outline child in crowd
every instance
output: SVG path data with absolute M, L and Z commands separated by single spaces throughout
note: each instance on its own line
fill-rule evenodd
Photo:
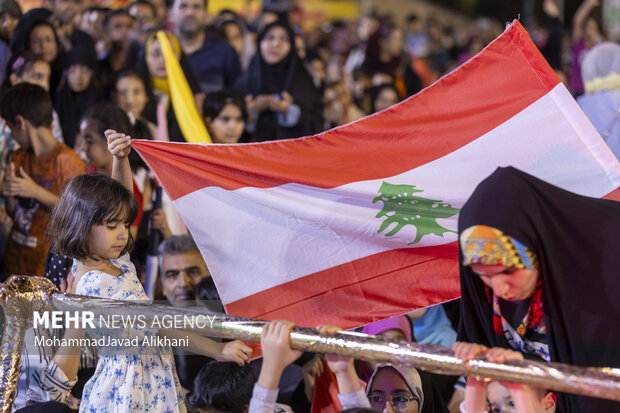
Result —
M 294 324 L 288 321 L 272 321 L 264 326 L 261 338 L 261 343 L 263 355 L 263 362 L 258 380 L 254 387 L 248 413 L 270 413 L 275 411 L 276 405 L 275 401 L 278 395 L 278 384 L 285 367 L 294 361 L 302 354 L 302 350 L 295 350 L 290 347 L 289 336 Z M 335 375 L 338 382 L 339 393 L 338 397 L 344 409 L 356 407 L 370 407 L 369 400 L 364 396 L 364 391 L 356 374 L 352 359 L 344 357 L 327 355 L 326 359 L 329 367 Z M 321 334 L 331 334 L 340 330 L 336 327 L 320 326 L 318 329 Z
M 129 136 L 108 129 L 105 134 L 108 141 L 108 147 L 113 156 L 112 176 L 119 182 L 100 174 L 86 174 L 73 179 L 67 186 L 55 211 L 48 232 L 53 241 L 52 248 L 54 252 L 74 258 L 73 277 L 69 292 L 88 296 L 127 300 L 148 300 L 128 255 L 133 243 L 128 227 L 137 215 L 137 205 L 131 192 L 132 184 L 131 170 L 127 158 L 131 150 Z M 96 371 L 85 387 L 80 407 L 81 411 L 162 411 L 185 412 L 184 398 L 177 377 L 172 354 L 168 347 L 151 348 L 143 346 L 129 349 L 106 349 L 100 353 Z M 147 327 L 147 331 L 135 332 L 140 334 L 151 333 L 171 339 L 188 338 L 190 344 L 183 349 L 211 357 L 219 361 L 232 361 L 243 364 L 249 360 L 251 349 L 239 341 L 222 344 L 192 333 L 162 329 L 158 330 Z M 64 381 L 70 384 L 75 378 L 80 356 L 73 354 L 69 356 L 54 358 L 54 363 L 65 373 Z M 91 336 L 98 339 L 105 336 L 105 331 L 97 329 L 88 332 Z
M 459 408 L 462 413 L 480 413 L 489 411 L 495 413 L 552 413 L 556 411 L 557 400 L 555 394 L 546 390 L 534 388 L 526 385 L 493 381 L 489 383 L 470 377 L 467 381 L 464 401 Z M 468 360 L 472 348 L 481 348 L 489 362 L 498 363 L 503 363 L 510 360 L 523 360 L 523 355 L 519 352 L 497 347 L 489 349 L 483 346 L 476 344 L 457 342 L 454 347 L 455 356 Z
M 0 113 L 10 128 L 13 138 L 20 145 L 5 173 L 2 192 L 6 199 L 7 212 L 14 220 L 7 246 L 4 273 L 6 277 L 14 274 L 42 276 L 44 271 L 45 261 L 50 242 L 44 236 L 50 217 L 49 210 L 57 204 L 63 185 L 73 177 L 84 172 L 84 162 L 69 148 L 55 139 L 50 128 L 52 120 L 52 105 L 49 93 L 39 86 L 27 83 L 23 83 L 13 87 L 7 91 L 1 104 Z
M 33 54 L 29 52 L 13 55 L 9 60 L 6 71 L 5 79 L 0 89 L 0 101 L 9 88 L 21 83 L 28 83 L 38 85 L 47 91 L 49 91 L 51 71 L 49 63 Z M 5 169 L 8 151 L 16 149 L 16 144 L 11 135 L 10 130 L 5 121 L 0 118 L 0 166 L 3 171 Z M 54 138 L 60 142 L 64 142 L 61 128 L 57 113 L 53 110 L 51 128 Z
M 121 109 L 128 114 L 135 130 L 138 126 L 145 129 L 145 137 L 151 139 L 157 137 L 157 126 L 146 118 L 148 112 L 154 110 L 154 96 L 143 76 L 137 69 L 130 68 L 122 70 L 113 76 L 112 83 L 111 100 Z
M 209 361 L 199 372 L 194 381 L 194 389 L 192 393 L 188 395 L 188 401 L 189 405 L 201 411 L 215 411 L 223 413 L 246 413 L 252 394 L 252 390 L 257 378 L 250 366 L 240 366 L 234 363 L 222 363 L 215 361 Z
M 248 115 L 245 103 L 243 97 L 240 93 L 233 90 L 227 91 L 220 91 L 207 94 L 203 103 L 203 109 L 205 121 L 208 130 L 214 143 L 237 143 L 241 139 L 247 120 Z

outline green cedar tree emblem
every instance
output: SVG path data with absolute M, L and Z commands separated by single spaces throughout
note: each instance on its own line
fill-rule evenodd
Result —
M 415 193 L 424 192 L 411 185 L 395 185 L 383 182 L 379 190 L 379 195 L 373 199 L 373 203 L 383 201 L 383 209 L 377 213 L 376 218 L 385 218 L 377 232 L 382 233 L 392 224 L 397 224 L 384 236 L 390 236 L 394 235 L 407 225 L 414 225 L 416 229 L 416 237 L 409 245 L 419 242 L 425 235 L 434 234 L 442 237 L 445 232 L 457 232 L 443 227 L 435 221 L 439 218 L 448 218 L 457 214 L 460 210 L 440 200 L 435 200 L 414 196 Z

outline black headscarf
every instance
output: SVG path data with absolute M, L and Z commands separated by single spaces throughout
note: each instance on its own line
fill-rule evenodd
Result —
M 97 59 L 94 51 L 91 48 L 75 45 L 65 58 L 65 66 L 68 68 L 77 64 L 85 66 L 92 70 L 91 80 L 87 88 L 81 92 L 75 92 L 69 87 L 67 76 L 65 75 L 56 93 L 54 105 L 59 117 L 63 132 L 63 136 L 66 144 L 73 148 L 75 143 L 75 139 L 76 135 L 79 130 L 79 123 L 84 113 L 92 106 L 98 103 L 102 100 L 101 88 L 98 84 L 96 75 L 97 67 Z
M 474 225 L 486 225 L 497 229 L 523 243 L 539 260 L 545 323 L 551 361 L 586 367 L 620 366 L 620 329 L 616 326 L 620 317 L 620 301 L 617 296 L 620 291 L 620 202 L 590 198 L 563 190 L 516 169 L 510 167 L 498 169 L 480 184 L 461 210 L 459 220 L 459 233 Z M 460 264 L 462 299 L 458 340 L 508 348 L 507 340 L 494 332 L 492 308 L 486 294 L 493 295 L 471 269 Z M 559 394 L 558 412 L 587 412 L 620 411 L 620 403 L 599 399 Z M 464 255 L 460 252 L 461 264 Z
M 303 63 L 298 56 L 294 41 L 295 34 L 288 24 L 280 20 L 267 25 L 259 35 L 257 40 L 258 50 L 247 69 L 238 80 L 235 87 L 245 95 L 264 95 L 281 94 L 284 90 L 291 94 L 294 103 L 300 107 L 302 112 L 298 124 L 289 128 L 279 126 L 274 112 L 267 110 L 259 116 L 255 130 L 251 135 L 251 141 L 259 141 L 289 138 L 311 135 L 321 131 L 323 125 L 321 96 L 320 92 L 314 85 L 312 78 L 305 68 Z M 263 58 L 260 51 L 260 44 L 268 32 L 275 27 L 282 27 L 288 34 L 290 47 L 290 51 L 280 62 L 273 64 L 268 64 Z

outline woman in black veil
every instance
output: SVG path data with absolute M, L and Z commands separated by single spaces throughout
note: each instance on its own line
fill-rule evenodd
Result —
M 527 357 L 585 367 L 620 367 L 620 330 L 617 326 L 620 315 L 620 202 L 585 197 L 561 189 L 513 168 L 498 169 L 478 186 L 461 211 L 459 221 L 461 287 L 462 291 L 461 318 L 457 341 L 479 344 L 488 347 L 502 347 L 520 351 Z M 620 403 L 574 395 L 558 394 L 558 412 L 603 412 L 620 411 Z M 472 357 L 485 350 L 479 347 L 467 356 Z

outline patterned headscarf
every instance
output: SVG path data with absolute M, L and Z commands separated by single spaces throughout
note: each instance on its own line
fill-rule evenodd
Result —
M 484 225 L 475 225 L 463 230 L 460 236 L 460 243 L 463 256 L 463 266 L 474 264 L 501 265 L 512 268 L 531 269 L 538 269 L 538 261 L 536 255 L 530 251 L 527 247 L 517 240 L 509 236 L 504 235 L 502 231 L 492 227 Z

